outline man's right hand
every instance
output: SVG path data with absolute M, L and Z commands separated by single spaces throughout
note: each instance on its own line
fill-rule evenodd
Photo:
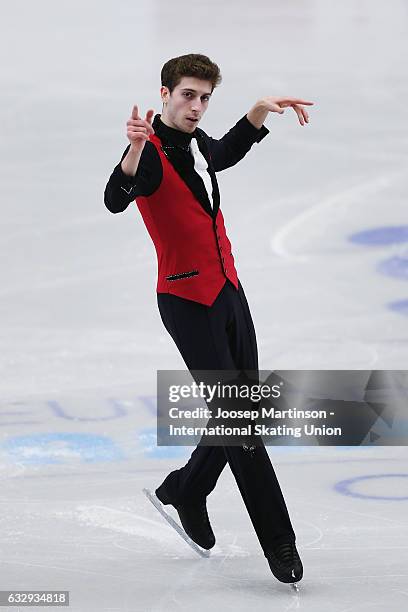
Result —
M 150 134 L 154 134 L 154 130 L 152 126 L 152 120 L 154 113 L 153 109 L 148 110 L 146 114 L 146 118 L 142 119 L 139 114 L 137 105 L 134 105 L 130 119 L 127 122 L 127 137 L 130 141 L 131 147 L 134 151 L 141 151 L 144 147 L 145 143 L 149 138 Z

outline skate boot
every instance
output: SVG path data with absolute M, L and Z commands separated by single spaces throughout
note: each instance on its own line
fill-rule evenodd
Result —
M 277 545 L 273 550 L 268 551 L 265 555 L 268 561 L 271 571 L 278 580 L 285 583 L 295 583 L 301 580 L 303 575 L 303 566 L 294 541 L 288 541 Z
M 215 537 L 209 519 L 206 506 L 206 497 L 199 501 L 194 500 L 175 505 L 169 498 L 162 486 L 154 491 L 158 499 L 165 505 L 169 504 L 173 505 L 179 515 L 180 521 L 187 535 L 197 544 L 201 547 L 207 550 L 212 548 L 215 544 Z

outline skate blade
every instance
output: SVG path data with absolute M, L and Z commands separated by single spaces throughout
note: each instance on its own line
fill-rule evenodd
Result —
M 202 548 L 195 543 L 185 532 L 180 526 L 164 509 L 162 504 L 155 494 L 146 488 L 142 488 L 143 492 L 149 500 L 159 512 L 168 523 L 194 551 L 198 553 L 202 557 L 208 558 L 210 555 L 210 551 Z

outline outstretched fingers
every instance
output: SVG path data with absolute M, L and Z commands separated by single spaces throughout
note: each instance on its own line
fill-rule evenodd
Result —
M 294 103 L 293 108 L 298 116 L 300 124 L 303 125 L 309 122 L 309 117 L 307 111 L 301 107 Z
M 134 105 L 132 111 L 131 118 L 135 120 L 136 120 L 140 119 L 139 112 L 138 114 L 138 109 L 137 105 Z
M 154 113 L 154 111 L 153 109 L 149 109 L 146 114 L 145 122 L 146 122 L 149 128 L 150 133 L 154 134 L 154 130 L 152 126 L 152 121 Z
M 127 122 L 127 136 L 132 145 L 135 146 L 143 145 L 146 140 L 148 140 L 150 135 L 155 133 L 152 125 L 152 120 L 154 113 L 154 109 L 149 109 L 144 120 L 139 114 L 139 110 L 137 105 L 133 105 L 131 116 Z

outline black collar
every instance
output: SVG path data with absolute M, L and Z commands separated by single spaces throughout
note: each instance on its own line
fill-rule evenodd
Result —
M 152 125 L 155 132 L 162 142 L 168 144 L 173 145 L 188 150 L 193 137 L 197 137 L 197 128 L 191 134 L 168 126 L 161 120 L 161 115 L 156 113 Z

